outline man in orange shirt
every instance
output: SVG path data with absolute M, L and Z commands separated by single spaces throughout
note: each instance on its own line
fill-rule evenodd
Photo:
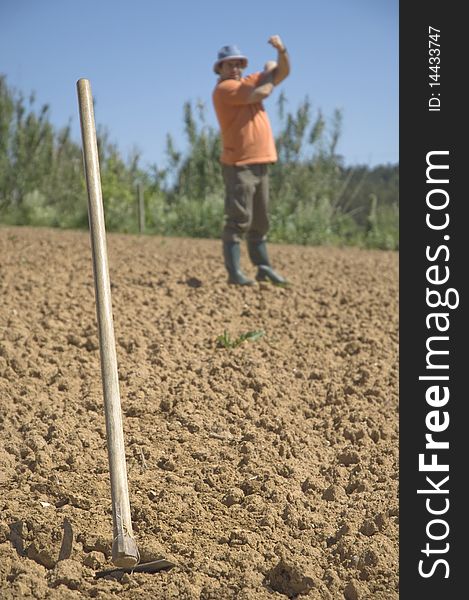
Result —
M 242 70 L 247 67 L 248 60 L 235 45 L 221 47 L 213 70 L 219 77 L 213 93 L 213 102 L 221 132 L 222 144 L 221 162 L 225 188 L 225 224 L 222 237 L 225 265 L 229 274 L 228 282 L 240 285 L 251 285 L 255 283 L 245 276 L 240 269 L 240 239 L 246 235 L 249 256 L 253 264 L 257 266 L 256 280 L 261 281 L 269 280 L 276 284 L 283 284 L 287 281 L 271 268 L 266 245 L 266 235 L 269 228 L 268 209 L 269 194 L 268 187 L 268 165 L 277 161 L 277 153 L 269 119 L 262 103 L 272 92 L 275 86 L 288 76 L 290 69 L 289 58 L 284 44 L 277 34 L 267 40 L 277 51 L 277 62 L 269 61 L 262 72 L 257 72 L 242 78 Z

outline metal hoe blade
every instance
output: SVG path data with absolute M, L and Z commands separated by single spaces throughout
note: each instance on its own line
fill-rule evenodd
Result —
M 142 572 L 149 573 L 153 573 L 158 572 L 164 570 L 168 570 L 175 566 L 176 564 L 164 559 L 160 559 L 146 563 L 140 564 L 132 568 L 121 568 L 111 569 L 100 571 L 95 573 L 95 578 L 101 578 L 107 576 L 117 576 L 124 573 Z

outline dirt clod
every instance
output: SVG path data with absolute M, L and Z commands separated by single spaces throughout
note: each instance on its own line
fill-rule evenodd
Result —
M 267 579 L 271 588 L 275 591 L 285 595 L 289 598 L 295 598 L 296 596 L 308 593 L 314 587 L 315 583 L 314 578 L 305 574 L 299 566 L 288 562 L 282 559 L 267 575 Z

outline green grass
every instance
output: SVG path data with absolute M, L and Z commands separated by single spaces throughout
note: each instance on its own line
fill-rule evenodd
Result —
M 217 337 L 217 343 L 218 347 L 229 348 L 234 348 L 246 341 L 257 341 L 266 334 L 263 330 L 254 330 L 246 332 L 241 334 L 236 338 L 233 339 L 226 329 L 223 334 Z

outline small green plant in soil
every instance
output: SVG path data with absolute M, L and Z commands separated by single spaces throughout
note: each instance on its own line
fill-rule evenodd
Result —
M 223 334 L 217 337 L 217 343 L 219 347 L 230 348 L 234 348 L 238 346 L 242 343 L 246 341 L 256 341 L 262 337 L 266 333 L 262 330 L 254 330 L 246 332 L 241 334 L 236 338 L 233 339 L 229 333 L 225 329 Z

